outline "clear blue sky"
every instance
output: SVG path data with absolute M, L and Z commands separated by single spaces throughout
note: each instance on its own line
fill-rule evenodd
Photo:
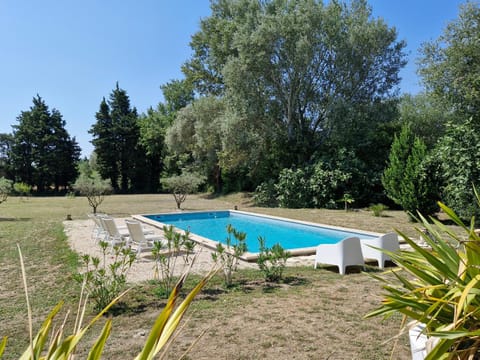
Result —
M 181 64 L 191 56 L 190 38 L 199 28 L 200 19 L 210 15 L 210 0 L 85 0 L 81 1 L 41 0 L 0 0 L 0 133 L 10 133 L 18 115 L 32 106 L 32 98 L 38 93 L 45 101 L 49 107 L 58 109 L 66 122 L 67 131 L 78 140 L 84 155 L 89 156 L 92 150 L 88 131 L 95 120 L 95 114 L 103 97 L 107 98 L 117 82 L 130 96 L 131 104 L 141 112 L 163 100 L 159 86 L 173 79 L 182 79 Z M 447 23 L 457 17 L 460 0 L 369 0 L 374 17 L 383 17 L 389 25 L 397 28 L 399 39 L 406 40 L 409 63 L 402 73 L 401 92 L 417 93 L 421 90 L 415 72 L 419 46 L 424 42 L 436 39 L 441 33 Z

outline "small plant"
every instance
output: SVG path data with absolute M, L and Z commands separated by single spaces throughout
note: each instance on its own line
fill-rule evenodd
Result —
M 233 284 L 232 277 L 233 273 L 237 270 L 239 259 L 247 250 L 246 239 L 246 233 L 237 231 L 230 223 L 227 227 L 226 247 L 219 243 L 217 245 L 216 250 L 212 255 L 212 259 L 219 264 L 223 271 L 224 275 L 224 281 L 226 286 L 229 287 Z
M 348 209 L 349 205 L 353 203 L 355 201 L 353 197 L 348 193 L 344 193 L 343 197 L 337 201 L 345 203 L 344 204 L 344 208 L 347 213 Z
M 85 266 L 85 272 L 78 274 L 74 277 L 79 283 L 85 283 L 85 287 L 88 294 L 95 302 L 94 309 L 99 311 L 107 306 L 111 302 L 125 289 L 126 281 L 126 276 L 136 257 L 135 253 L 129 248 L 118 246 L 113 247 L 113 262 L 107 265 L 107 250 L 109 247 L 108 243 L 101 241 L 99 244 L 102 250 L 103 256 L 102 260 L 97 257 L 93 257 L 87 254 L 81 257 Z
M 261 235 L 258 239 L 260 247 L 260 253 L 258 258 L 257 263 L 260 269 L 263 273 L 267 281 L 276 282 L 280 281 L 283 276 L 283 272 L 286 265 L 286 262 L 290 256 L 289 252 L 284 250 L 280 244 L 275 244 L 270 248 L 265 247 L 265 239 Z
M 162 289 L 162 293 L 168 295 L 171 291 L 174 285 L 174 274 L 177 269 L 177 260 L 181 255 L 183 259 L 183 266 L 188 266 L 193 260 L 194 250 L 196 243 L 189 238 L 190 234 L 187 230 L 182 234 L 175 231 L 173 226 L 164 226 L 163 229 L 166 241 L 166 243 L 160 242 L 155 242 L 153 246 L 152 253 L 154 261 L 154 279 L 160 281 Z
M 374 204 L 369 207 L 369 210 L 373 212 L 373 216 L 378 217 L 382 217 L 383 215 L 383 211 L 388 210 L 388 208 L 386 205 L 379 203 L 378 204 Z

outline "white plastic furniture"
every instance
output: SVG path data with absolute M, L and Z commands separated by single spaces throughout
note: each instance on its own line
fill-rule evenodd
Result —
M 385 262 L 391 260 L 390 256 L 379 249 L 384 249 L 392 252 L 396 252 L 400 250 L 399 244 L 398 237 L 396 233 L 390 232 L 392 233 L 387 233 L 377 238 L 371 239 L 360 239 L 362 253 L 364 258 L 369 259 L 373 259 L 377 261 L 379 269 L 384 269 L 385 265 Z
M 107 234 L 106 233 L 105 241 L 112 247 L 125 244 L 126 239 L 129 235 L 128 230 L 126 231 L 118 228 L 113 218 L 104 216 L 99 217 L 101 223 Z
M 338 266 L 340 274 L 345 274 L 346 267 L 352 265 L 364 265 L 364 260 L 361 249 L 360 240 L 358 237 L 348 237 L 335 244 L 322 244 L 317 246 L 314 265 L 314 268 L 317 268 L 317 264 L 329 264 Z
M 150 234 L 146 234 L 140 222 L 133 220 L 125 220 L 129 233 L 130 237 L 128 245 L 132 245 L 136 247 L 137 254 L 139 254 L 144 250 L 152 249 L 154 242 L 159 242 L 163 239 L 161 236 Z

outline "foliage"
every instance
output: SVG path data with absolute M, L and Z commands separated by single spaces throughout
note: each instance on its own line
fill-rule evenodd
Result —
M 27 111 L 23 111 L 17 118 L 18 124 L 13 126 L 13 142 L 10 153 L 10 161 L 16 182 L 23 182 L 36 187 L 38 193 L 42 193 L 49 190 L 52 185 L 57 191 L 68 186 L 77 176 L 76 164 L 80 155 L 80 149 L 75 139 L 70 136 L 65 128 L 66 124 L 58 110 L 54 109 L 50 111 L 43 99 L 38 94 L 33 100 L 33 106 Z
M 385 204 L 377 203 L 379 204 L 374 204 L 369 206 L 369 210 L 372 211 L 374 217 L 382 217 L 383 215 L 383 211 L 388 210 L 388 206 L 384 205 Z
M 408 125 L 415 136 L 421 139 L 425 144 L 429 150 L 433 148 L 439 139 L 441 139 L 445 132 L 446 124 L 452 117 L 451 112 L 444 102 L 439 101 L 437 97 L 427 93 L 422 93 L 414 96 L 409 94 L 403 95 L 399 104 L 400 121 L 400 125 Z
M 398 72 L 405 64 L 403 50 L 405 43 L 396 40 L 397 34 L 381 20 L 374 19 L 366 1 L 358 0 L 346 3 L 330 2 L 326 5 L 322 2 L 304 0 L 292 2 L 286 1 L 227 0 L 211 2 L 212 15 L 201 20 L 199 31 L 192 36 L 193 56 L 182 68 L 187 78 L 201 95 L 221 97 L 227 102 L 222 122 L 222 145 L 220 161 L 223 174 L 240 174 L 247 180 L 242 189 L 251 184 L 253 189 L 263 182 L 276 177 L 283 168 L 303 168 L 327 149 L 347 148 L 369 168 L 375 168 L 377 172 L 368 178 L 379 183 L 379 167 L 383 166 L 384 149 L 390 145 L 390 137 L 385 137 L 381 129 L 394 120 L 396 115 L 395 89 L 399 82 Z
M 1 177 L 0 180 L 0 204 L 5 201 L 6 201 L 12 190 L 12 181 L 7 179 L 3 177 Z
M 213 185 L 217 193 L 221 191 L 221 171 L 219 155 L 222 148 L 222 125 L 221 121 L 225 108 L 224 101 L 213 97 L 204 97 L 193 102 L 177 112 L 174 122 L 167 132 L 166 139 L 169 151 L 177 157 L 185 157 L 189 159 L 188 163 L 183 166 L 206 177 L 208 183 Z
M 399 136 L 395 136 L 389 157 L 389 162 L 383 174 L 382 181 L 388 197 L 403 208 L 409 215 L 413 219 L 415 213 L 419 211 L 428 215 L 434 214 L 439 209 L 435 203 L 438 198 L 438 192 L 433 174 L 427 170 L 427 152 L 426 147 L 422 140 L 415 136 L 408 125 L 404 125 Z
M 18 182 L 13 184 L 13 188 L 15 192 L 16 193 L 21 196 L 29 196 L 31 192 L 32 186 L 22 182 Z
M 124 193 L 143 190 L 146 185 L 145 181 L 149 178 L 149 166 L 145 148 L 139 143 L 140 131 L 137 110 L 131 107 L 129 96 L 125 90 L 120 88 L 117 82 L 115 89 L 111 92 L 108 102 L 103 97 L 96 115 L 96 121 L 88 132 L 93 136 L 92 142 L 97 158 L 97 168 L 102 178 L 109 179 L 114 191 Z
M 161 86 L 165 102 L 158 104 L 156 109 L 151 108 L 147 110 L 147 113 L 140 116 L 138 121 L 140 133 L 139 140 L 140 145 L 145 149 L 148 166 L 147 178 L 149 183 L 148 186 L 152 191 L 157 191 L 160 184 L 160 176 L 161 172 L 166 170 L 165 165 L 165 158 L 167 154 L 166 136 L 167 130 L 173 124 L 178 111 L 193 101 L 193 92 L 190 85 L 184 80 L 174 80 Z
M 93 213 L 96 214 L 98 207 L 103 201 L 106 195 L 111 192 L 112 188 L 109 181 L 100 179 L 99 173 L 93 172 L 91 176 L 88 176 L 82 173 L 73 185 L 73 189 L 78 192 L 83 196 L 87 198 L 89 204 L 92 208 Z
M 473 215 L 478 219 L 480 215 L 480 208 L 478 204 L 475 200 L 475 195 L 472 189 L 472 185 L 479 187 L 480 177 L 480 137 L 477 123 L 472 119 L 462 124 L 448 124 L 445 137 L 439 142 L 435 150 L 435 156 L 437 161 L 440 165 L 440 173 L 443 181 L 442 194 L 442 200 L 458 214 L 464 220 Z
M 283 169 L 280 173 L 278 181 L 275 185 L 275 189 L 278 194 L 277 198 L 280 207 L 293 208 L 303 208 L 311 206 L 312 196 L 310 188 L 310 184 L 308 180 L 309 176 L 308 170 L 300 169 Z
M 66 335 L 65 330 L 66 318 L 58 328 L 54 328 L 54 320 L 63 306 L 63 302 L 58 303 L 45 319 L 37 333 L 33 338 L 31 315 L 29 315 L 30 331 L 30 344 L 20 358 L 25 359 L 42 359 L 49 360 L 74 358 L 78 343 L 82 342 L 86 333 L 96 324 L 125 293 L 121 294 L 104 307 L 87 325 L 83 325 L 83 316 L 87 300 L 82 291 L 74 328 L 72 334 Z M 141 351 L 134 359 L 139 360 L 152 359 L 164 350 L 183 317 L 193 300 L 215 273 L 211 272 L 202 278 L 177 307 L 179 296 L 188 274 L 181 276 L 175 287 L 170 294 L 166 305 L 156 319 Z M 91 346 L 88 355 L 88 359 L 93 360 L 101 359 L 104 348 L 112 329 L 112 320 L 110 317 L 106 322 L 98 337 Z M 20 253 L 22 271 L 27 301 L 28 313 L 31 313 L 28 296 L 24 266 L 21 251 Z M 4 337 L 0 343 L 0 358 L 4 354 L 7 343 L 7 337 Z
M 348 206 L 353 203 L 355 202 L 355 200 L 352 196 L 352 195 L 348 193 L 344 193 L 343 197 L 337 201 L 344 203 L 344 208 L 347 213 L 348 210 Z
M 478 122 L 480 111 L 480 83 L 477 76 L 480 71 L 480 44 L 478 40 L 480 36 L 480 5 L 476 2 L 467 2 L 460 6 L 458 18 L 447 25 L 442 34 L 437 40 L 424 44 L 421 50 L 422 55 L 419 61 L 419 72 L 428 92 L 437 98 L 440 103 L 446 104 L 458 117 L 462 121 L 471 117 Z
M 233 283 L 232 275 L 237 269 L 239 258 L 247 251 L 246 238 L 246 233 L 237 231 L 231 224 L 228 224 L 226 229 L 227 231 L 227 236 L 225 242 L 227 246 L 223 246 L 221 242 L 217 244 L 215 252 L 212 253 L 212 259 L 219 264 L 223 271 L 225 286 L 230 287 Z
M 286 265 L 286 262 L 290 256 L 289 252 L 284 250 L 282 246 L 278 243 L 274 244 L 270 249 L 265 246 L 265 240 L 263 237 L 259 237 L 258 239 L 260 247 L 260 252 L 257 261 L 257 263 L 264 276 L 267 281 L 277 282 L 282 279 L 284 269 Z
M 161 179 L 162 184 L 164 188 L 172 193 L 174 197 L 177 206 L 177 210 L 181 208 L 181 204 L 186 200 L 188 194 L 194 193 L 198 190 L 199 186 L 205 182 L 205 177 L 197 174 L 185 172 L 180 175 Z
M 480 298 L 478 289 L 480 277 L 480 237 L 474 230 L 474 222 L 473 217 L 470 225 L 465 225 L 455 213 L 443 204 L 439 204 L 448 218 L 463 229 L 463 234 L 454 233 L 438 220 L 420 217 L 427 232 L 417 229 L 418 234 L 431 247 L 431 251 L 421 247 L 413 240 L 404 235 L 406 242 L 414 249 L 389 254 L 400 270 L 393 270 L 394 277 L 388 276 L 375 277 L 383 282 L 386 293 L 381 306 L 367 315 L 367 317 L 382 315 L 386 317 L 398 313 L 426 325 L 425 335 L 437 338 L 438 342 L 428 354 L 425 360 L 436 359 L 470 359 L 477 358 L 480 352 L 480 344 L 478 333 Z
M 278 204 L 277 197 L 277 193 L 275 187 L 275 181 L 272 179 L 262 183 L 262 184 L 258 185 L 253 196 L 253 200 L 256 206 L 271 207 L 276 207 Z
M 92 298 L 95 304 L 94 306 L 95 310 L 100 311 L 113 301 L 125 289 L 126 283 L 126 276 L 136 257 L 135 253 L 131 249 L 118 246 L 112 247 L 113 257 L 111 263 L 107 264 L 107 252 L 109 249 L 109 243 L 101 241 L 100 245 L 103 255 L 103 259 L 86 254 L 81 256 L 86 270 L 82 273 L 76 274 L 75 279 L 80 283 L 84 283 L 87 292 L 90 298 Z
M 335 200 L 342 189 L 346 188 L 347 182 L 351 177 L 351 174 L 335 166 L 328 166 L 320 160 L 313 167 L 312 174 L 309 181 L 313 200 L 314 207 L 323 207 L 332 208 L 336 207 Z
M 189 266 L 193 260 L 194 249 L 196 244 L 193 240 L 190 239 L 188 231 L 181 233 L 175 231 L 173 226 L 164 226 L 163 230 L 165 238 L 165 242 L 154 242 L 152 252 L 154 263 L 154 279 L 159 280 L 161 284 L 163 293 L 167 295 L 171 292 L 174 285 L 174 274 L 178 272 L 177 260 L 180 255 L 183 259 L 182 266 Z

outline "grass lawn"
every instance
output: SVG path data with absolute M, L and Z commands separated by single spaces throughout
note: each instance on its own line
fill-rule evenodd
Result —
M 170 348 L 166 358 L 178 359 L 200 335 L 204 334 L 183 359 L 388 359 L 410 359 L 408 340 L 404 335 L 396 342 L 390 339 L 396 335 L 400 324 L 400 318 L 363 320 L 363 315 L 378 306 L 382 291 L 380 285 L 364 273 L 353 273 L 343 276 L 329 270 L 310 267 L 295 267 L 287 269 L 284 282 L 276 285 L 266 284 L 258 270 L 244 270 L 235 274 L 235 288 L 225 290 L 220 279 L 214 278 L 194 303 L 187 316 L 188 320 Z M 26 305 L 16 244 L 21 248 L 25 262 L 34 321 L 34 332 L 51 309 L 61 300 L 65 301 L 64 312 L 71 310 L 69 324 L 73 323 L 80 288 L 71 277 L 78 267 L 77 255 L 70 250 L 63 232 L 62 222 L 69 213 L 73 219 L 86 219 L 90 209 L 85 198 L 43 197 L 24 199 L 12 197 L 0 205 L 0 325 L 0 337 L 8 336 L 5 359 L 16 359 L 27 346 L 29 337 Z M 225 197 L 211 198 L 203 196 L 190 196 L 184 204 L 185 210 L 228 209 L 237 205 L 238 209 L 322 223 L 380 232 L 398 229 L 415 236 L 414 226 L 401 211 L 385 211 L 386 217 L 374 217 L 369 211 L 352 211 L 309 209 L 272 209 L 252 207 L 250 198 L 243 193 Z M 130 359 L 137 354 L 155 318 L 165 303 L 164 299 L 157 297 L 158 285 L 152 282 L 133 285 L 133 290 L 123 299 L 124 311 L 114 318 L 112 334 L 106 346 L 104 359 Z M 117 195 L 107 197 L 99 210 L 117 217 L 135 214 L 175 211 L 175 202 L 170 195 Z M 92 330 L 88 341 L 92 340 L 102 324 Z M 79 347 L 79 358 L 85 358 L 84 348 Z M 189 284 L 197 280 L 192 277 Z

